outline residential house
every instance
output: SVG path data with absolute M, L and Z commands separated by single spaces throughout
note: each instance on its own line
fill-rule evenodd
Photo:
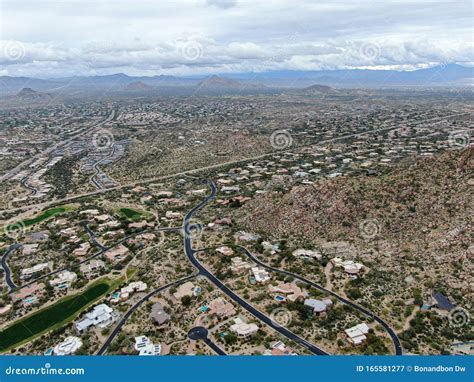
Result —
M 102 260 L 98 259 L 93 259 L 88 262 L 80 265 L 80 271 L 85 275 L 89 277 L 90 276 L 96 273 L 105 267 L 105 263 Z
M 324 316 L 326 315 L 327 307 L 331 305 L 332 305 L 332 301 L 329 299 L 319 300 L 310 298 L 304 301 L 304 305 L 312 310 L 314 315 L 320 316 Z
M 294 283 L 288 283 L 278 282 L 278 285 L 269 285 L 268 289 L 269 289 L 270 293 L 276 293 L 285 294 L 287 300 L 293 302 L 304 299 L 305 294 L 301 288 Z
M 234 253 L 233 249 L 227 246 L 222 246 L 218 248 L 217 247 L 216 251 L 221 254 L 225 256 L 232 256 Z
M 293 256 L 298 257 L 300 257 L 306 259 L 312 258 L 318 260 L 318 261 L 322 259 L 322 256 L 320 252 L 319 251 L 315 251 L 303 249 L 298 249 L 292 252 Z
M 193 296 L 196 287 L 195 286 L 192 282 L 188 281 L 178 287 L 176 292 L 173 295 L 175 299 L 179 301 L 185 296 Z
M 55 286 L 61 289 L 70 287 L 70 286 L 77 278 L 77 277 L 76 273 L 68 271 L 69 270 L 65 270 L 58 273 L 55 278 L 50 281 L 50 286 Z
M 153 320 L 153 321 L 159 325 L 161 325 L 170 320 L 171 316 L 167 313 L 165 311 L 161 303 L 157 302 L 152 307 L 151 313 L 150 316 Z
M 265 283 L 269 281 L 270 279 L 271 278 L 269 273 L 264 269 L 260 267 L 256 266 L 251 268 L 251 272 L 252 272 L 256 282 L 261 283 Z
M 135 337 L 135 344 L 134 346 L 135 350 L 139 352 L 138 356 L 157 356 L 161 354 L 161 345 L 159 344 L 153 344 L 151 340 L 148 337 L 144 336 L 137 336 L 139 337 Z
M 104 253 L 105 258 L 110 262 L 117 262 L 121 261 L 125 259 L 125 255 L 128 253 L 129 249 L 122 244 L 119 244 L 118 246 Z
M 221 317 L 225 317 L 232 316 L 236 314 L 236 311 L 233 305 L 225 300 L 223 297 L 218 297 L 210 302 L 209 305 L 209 313 L 211 314 L 215 314 Z
M 345 330 L 345 333 L 348 340 L 351 344 L 355 345 L 359 345 L 363 343 L 367 338 L 366 335 L 369 331 L 370 328 L 364 323 L 362 323 L 355 326 Z
M 241 258 L 241 257 L 237 256 L 231 259 L 231 271 L 235 273 L 241 273 L 245 272 L 251 268 L 252 268 L 252 266 L 249 262 L 245 261 Z
M 92 311 L 86 313 L 85 317 L 80 321 L 75 323 L 75 327 L 78 332 L 82 333 L 86 331 L 93 326 L 97 326 L 103 329 L 107 327 L 115 321 L 116 317 L 112 308 L 105 304 L 101 304 L 94 307 Z
M 74 354 L 82 345 L 82 343 L 81 339 L 75 336 L 69 336 L 62 342 L 56 345 L 53 349 L 53 353 L 58 356 Z
M 245 322 L 239 317 L 238 317 L 234 319 L 234 324 L 230 326 L 230 330 L 236 334 L 240 337 L 248 337 L 256 333 L 259 329 L 257 325 L 253 323 L 249 324 Z

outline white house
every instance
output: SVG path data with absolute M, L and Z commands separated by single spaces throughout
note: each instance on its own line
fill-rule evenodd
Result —
M 86 331 L 92 326 L 98 326 L 101 328 L 105 328 L 114 322 L 116 317 L 113 313 L 113 309 L 105 304 L 101 304 L 94 307 L 92 311 L 86 313 L 85 318 L 75 324 L 75 328 L 81 333 Z
M 230 326 L 230 330 L 235 333 L 240 337 L 247 337 L 252 335 L 256 333 L 259 329 L 257 325 L 253 323 L 249 324 L 245 322 L 239 317 L 238 316 L 235 320 L 234 318 L 234 324 Z
M 322 258 L 322 256 L 319 251 L 315 251 L 303 249 L 298 249 L 292 252 L 293 256 L 297 257 L 308 258 L 313 258 L 317 260 L 321 260 Z
M 135 344 L 134 346 L 135 350 L 139 352 L 139 356 L 156 356 L 161 354 L 161 345 L 159 344 L 153 344 L 149 338 L 145 336 L 137 336 L 139 337 L 135 337 Z
M 365 335 L 368 333 L 370 328 L 364 323 L 362 323 L 347 329 L 345 331 L 348 341 L 354 345 L 358 345 L 364 342 L 367 338 Z
M 334 257 L 331 261 L 335 267 L 342 267 L 347 274 L 352 275 L 356 275 L 360 273 L 360 271 L 364 269 L 364 265 L 360 263 L 357 263 L 351 260 L 343 260 L 342 258 L 338 257 Z
M 264 269 L 259 267 L 252 267 L 251 270 L 254 276 L 256 281 L 260 283 L 264 283 L 270 280 L 270 276 L 268 272 Z
M 73 336 L 69 336 L 62 342 L 56 345 L 53 349 L 54 354 L 57 355 L 69 355 L 74 353 L 82 346 L 82 342 L 80 338 Z
M 68 287 L 75 281 L 77 277 L 76 273 L 68 271 L 69 270 L 65 270 L 63 271 L 58 273 L 56 278 L 50 281 L 50 285 L 53 286 L 61 286 Z
M 48 261 L 47 263 L 43 263 L 37 264 L 30 268 L 26 268 L 22 270 L 21 274 L 21 278 L 28 278 L 32 276 L 35 273 L 43 271 L 43 270 L 51 267 L 51 265 Z

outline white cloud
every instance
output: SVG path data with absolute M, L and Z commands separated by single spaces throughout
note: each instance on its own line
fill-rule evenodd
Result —
M 356 3 L 347 1 L 274 0 L 270 1 L 238 0 L 181 0 L 156 2 L 144 0 L 131 2 L 122 0 L 94 2 L 90 0 L 61 2 L 46 0 L 42 2 L 3 0 L 0 41 L 0 72 L 12 75 L 53 76 L 110 73 L 120 71 L 132 74 L 200 74 L 222 72 L 260 71 L 277 69 L 310 70 L 355 67 L 415 68 L 438 63 L 454 62 L 469 63 L 474 61 L 471 30 L 472 10 L 470 1 L 405 0 L 389 1 L 361 0 Z

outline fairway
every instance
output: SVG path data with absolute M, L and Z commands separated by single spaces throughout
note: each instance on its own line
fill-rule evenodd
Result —
M 25 220 L 9 224 L 3 227 L 3 230 L 12 232 L 18 230 L 29 227 L 33 225 L 41 222 L 55 215 L 63 213 L 67 211 L 67 207 L 55 207 L 42 212 L 41 214 L 30 219 L 25 219 Z
M 138 220 L 142 218 L 143 215 L 144 214 L 140 212 L 130 208 L 121 208 L 119 211 L 129 219 L 134 220 Z
M 62 207 L 57 207 L 55 208 L 49 209 L 45 211 L 39 215 L 31 219 L 27 219 L 23 221 L 23 224 L 27 227 L 33 225 L 42 221 L 57 214 L 58 214 L 62 213 L 66 211 L 66 208 Z
M 80 311 L 90 303 L 106 293 L 109 289 L 109 285 L 105 282 L 101 282 L 90 287 L 82 293 L 68 297 L 52 305 L 14 323 L 0 333 L 0 351 L 4 351 L 11 348 L 20 343 L 39 334 L 68 319 Z

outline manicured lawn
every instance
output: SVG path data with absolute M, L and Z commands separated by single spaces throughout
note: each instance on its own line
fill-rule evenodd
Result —
M 144 214 L 140 212 L 130 208 L 121 208 L 119 211 L 129 219 L 134 220 L 138 220 L 142 218 L 143 215 Z
M 14 231 L 20 229 L 21 226 L 28 227 L 41 222 L 55 215 L 63 213 L 68 211 L 71 207 L 55 207 L 42 212 L 41 214 L 30 219 L 26 219 L 22 221 L 12 223 L 4 227 L 3 226 L 3 230 L 9 230 Z
M 50 306 L 19 320 L 0 332 L 0 351 L 5 351 L 43 332 L 47 331 L 73 317 L 91 303 L 109 291 L 110 286 L 107 282 L 103 281 L 92 285 L 82 293 L 67 297 Z
M 49 209 L 43 212 L 39 215 L 31 219 L 27 219 L 23 221 L 23 224 L 27 227 L 40 222 L 44 220 L 57 214 L 58 214 L 66 212 L 66 208 L 64 207 L 58 207 L 50 209 Z

